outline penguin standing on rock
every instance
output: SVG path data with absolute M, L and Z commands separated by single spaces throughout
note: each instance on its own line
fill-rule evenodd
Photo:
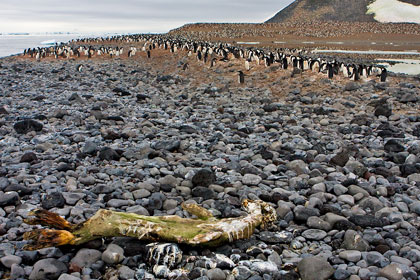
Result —
M 328 78 L 331 79 L 333 78 L 334 74 L 334 72 L 333 67 L 331 63 L 328 63 L 327 66 Z
M 83 68 L 83 66 L 84 65 L 80 64 L 76 66 L 76 70 L 79 72 L 82 72 Z
M 151 58 L 151 54 L 150 50 L 147 50 L 147 57 L 150 58 Z
M 382 70 L 380 76 L 380 81 L 382 82 L 386 82 L 387 76 L 387 72 L 386 68 L 382 68 Z
M 189 65 L 187 61 L 183 66 L 183 71 L 187 70 L 189 67 Z
M 244 84 L 245 76 L 243 72 L 242 71 L 238 71 L 238 80 L 239 84 Z
M 250 62 L 248 58 L 246 61 L 245 59 L 245 68 L 248 72 L 250 69 Z
M 217 60 L 216 58 L 213 58 L 210 63 L 210 68 L 212 68 L 215 64 Z

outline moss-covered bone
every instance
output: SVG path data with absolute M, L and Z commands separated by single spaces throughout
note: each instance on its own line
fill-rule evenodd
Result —
M 26 222 L 30 224 L 42 224 L 56 229 L 38 229 L 24 234 L 24 239 L 32 241 L 26 246 L 26 250 L 34 250 L 47 247 L 66 245 L 78 245 L 97 238 L 125 236 L 156 242 L 169 242 L 205 246 L 215 246 L 241 239 L 248 239 L 253 233 L 255 228 L 259 226 L 263 227 L 277 219 L 274 208 L 263 201 L 243 200 L 243 207 L 249 214 L 243 217 L 220 219 L 214 218 L 208 210 L 192 204 L 183 204 L 183 208 L 192 214 L 196 215 L 198 219 L 183 218 L 174 215 L 166 216 L 145 216 L 132 213 L 117 212 L 108 210 L 100 210 L 92 217 L 86 221 L 77 225 L 71 224 L 56 214 L 43 210 L 37 210 L 31 213 L 35 218 Z

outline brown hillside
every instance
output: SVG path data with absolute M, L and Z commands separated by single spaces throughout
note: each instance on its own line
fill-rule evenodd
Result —
M 275 23 L 291 21 L 298 22 L 315 21 L 313 20 L 322 21 L 333 21 L 356 22 L 375 22 L 373 15 L 366 14 L 368 5 L 373 1 L 370 0 L 297 0 L 279 12 L 273 17 L 266 22 L 269 23 Z M 416 0 L 412 2 L 417 2 Z

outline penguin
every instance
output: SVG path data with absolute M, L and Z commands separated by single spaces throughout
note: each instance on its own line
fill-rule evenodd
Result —
M 238 71 L 238 80 L 239 84 L 243 84 L 245 79 L 245 75 L 244 74 L 242 71 Z
M 210 68 L 211 68 L 216 64 L 216 60 L 218 59 L 214 58 L 213 58 L 210 63 Z
M 187 70 L 189 67 L 189 65 L 187 61 L 183 66 L 183 71 Z
M 288 61 L 286 55 L 282 60 L 282 67 L 285 71 L 288 67 Z
M 39 62 L 40 60 L 40 52 L 37 52 L 35 58 L 37 59 L 35 60 Z
M 245 68 L 248 72 L 250 69 L 250 62 L 248 58 L 246 61 L 245 59 Z
M 147 50 L 147 57 L 150 58 L 151 58 L 151 54 L 150 50 L 151 49 Z
M 200 61 L 201 61 L 202 57 L 202 54 L 200 50 L 198 50 L 197 53 L 197 60 Z
M 358 68 L 356 65 L 352 65 L 352 73 L 350 77 L 352 79 L 355 81 L 356 81 L 360 80 L 360 76 Z
M 82 72 L 83 68 L 83 66 L 84 65 L 80 64 L 76 66 L 76 70 L 79 72 Z
M 386 68 L 382 68 L 382 70 L 380 76 L 380 81 L 382 82 L 386 82 L 387 76 L 387 72 Z
M 331 63 L 329 63 L 327 64 L 328 78 L 331 79 L 332 79 L 334 75 L 334 72 L 333 67 Z

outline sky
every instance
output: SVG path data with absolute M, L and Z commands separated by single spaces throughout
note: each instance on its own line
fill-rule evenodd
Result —
M 187 23 L 204 22 L 249 22 L 256 23 L 263 22 L 271 17 L 284 7 L 290 4 L 294 0 L 177 0 L 156 0 L 152 1 L 138 0 L 126 0 L 122 1 L 114 0 L 72 0 L 68 1 L 48 0 L 0 0 L 0 33 L 7 33 L 28 32 L 32 33 L 55 32 L 100 33 L 157 33 L 166 32 L 171 29 L 179 27 Z

